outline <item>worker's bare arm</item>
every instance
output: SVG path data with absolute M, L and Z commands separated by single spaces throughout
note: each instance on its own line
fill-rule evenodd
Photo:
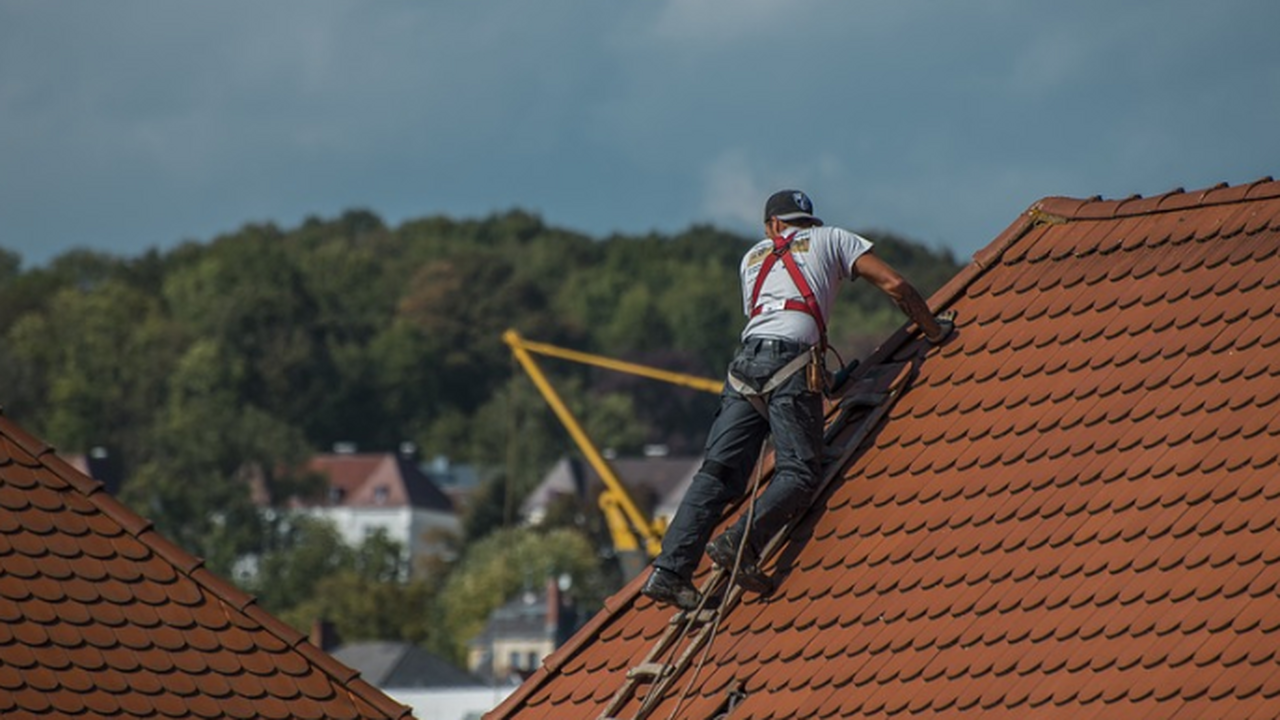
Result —
M 889 265 L 871 253 L 863 253 L 854 263 L 853 268 L 857 275 L 865 279 L 891 298 L 907 317 L 917 325 L 928 340 L 935 343 L 945 339 L 945 331 L 929 308 L 926 301 L 916 288 Z

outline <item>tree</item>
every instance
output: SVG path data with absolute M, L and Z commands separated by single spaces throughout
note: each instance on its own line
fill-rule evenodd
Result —
M 26 414 L 26 422 L 67 452 L 85 452 L 98 445 L 110 448 L 116 454 L 136 459 L 144 451 L 157 408 L 165 396 L 164 380 L 177 356 L 173 330 L 155 299 L 116 279 L 107 279 L 89 290 L 66 286 L 49 299 L 47 310 L 27 312 L 10 328 L 3 341 L 5 359 L 0 374 L 3 386 L 18 391 L 10 397 L 14 411 Z
M 164 399 L 164 379 L 173 367 L 176 356 L 171 327 L 162 316 L 156 300 L 118 282 L 108 281 L 89 293 L 67 288 L 54 299 L 51 315 L 57 321 L 50 327 L 52 340 L 57 343 L 60 362 L 49 370 L 50 386 L 48 432 L 70 448 L 85 451 L 95 445 L 106 445 L 134 458 L 143 452 L 144 440 L 140 437 L 152 424 L 155 411 Z
M 510 483 L 505 472 L 497 472 L 484 479 L 470 498 L 462 518 L 464 547 L 502 529 L 515 524 L 515 493 L 509 491 Z
M 606 588 L 595 547 L 588 538 L 573 529 L 559 528 L 544 533 L 530 528 L 501 530 L 471 545 L 455 570 L 450 575 L 440 595 L 440 619 L 446 631 L 431 644 L 438 653 L 461 662 L 467 643 L 481 632 L 489 615 L 518 591 L 541 588 L 548 578 L 569 577 L 576 600 L 582 608 L 600 607 Z
M 206 558 L 215 570 L 227 573 L 239 558 L 260 548 L 263 541 L 258 508 L 252 503 L 246 470 L 260 472 L 269 492 L 281 483 L 291 490 L 299 480 L 287 469 L 300 467 L 309 450 L 301 432 L 259 407 L 247 402 L 236 391 L 246 364 L 211 341 L 194 342 L 170 376 L 168 397 L 152 433 L 153 452 L 125 484 L 124 500 L 154 518 L 159 530 L 190 551 Z
M 354 568 L 354 551 L 345 544 L 337 530 L 330 521 L 301 514 L 290 513 L 274 523 L 269 542 L 269 549 L 261 556 L 256 573 L 246 584 L 249 590 L 255 594 L 265 609 L 278 613 L 294 608 L 314 597 L 317 585 L 325 578 Z
M 4 248 L 0 248 L 0 289 L 2 289 L 19 277 L 22 261 L 21 256 L 17 253 Z
M 382 355 L 389 354 L 397 360 L 412 353 L 411 364 L 421 357 L 410 344 L 407 352 L 400 352 L 402 336 L 390 322 L 405 283 L 397 277 L 400 272 L 389 267 L 400 252 L 378 217 L 364 211 L 348 211 L 340 220 L 328 223 L 313 219 L 282 239 L 292 265 L 298 270 L 299 291 L 311 299 L 314 347 L 328 355 L 327 368 L 332 379 L 323 392 L 316 393 L 316 404 L 309 408 L 308 436 L 316 446 L 327 446 L 339 441 L 352 441 L 363 447 L 389 447 L 414 435 L 407 428 L 417 418 L 397 405 L 422 406 L 400 401 L 403 396 L 412 394 L 413 384 L 386 385 L 389 374 L 403 370 L 400 365 L 383 366 Z M 351 423 L 351 417 L 361 417 L 363 422 Z
M 401 579 L 402 547 L 379 530 L 354 549 L 345 544 L 330 521 L 291 513 L 275 523 L 271 549 L 261 557 L 256 575 L 246 583 L 265 608 L 305 633 L 318 620 L 332 621 L 343 641 L 394 640 L 423 643 L 433 635 L 432 606 L 437 590 L 435 583 L 421 580 L 406 582 Z
M 512 260 L 495 253 L 478 253 L 471 255 L 437 260 L 422 266 L 415 275 L 408 292 L 401 300 L 397 317 L 419 332 L 426 355 L 423 359 L 450 386 L 452 402 L 469 411 L 479 406 L 500 383 L 508 367 L 508 354 L 500 339 L 502 332 L 513 324 L 531 328 L 534 333 L 548 318 L 537 310 L 546 307 L 546 300 L 536 286 L 517 278 Z
M 308 600 L 281 612 L 280 617 L 294 627 L 305 632 L 318 620 L 331 621 L 344 642 L 391 640 L 426 645 L 441 631 L 440 625 L 433 621 L 433 603 L 437 590 L 430 582 L 421 580 L 408 582 L 371 580 L 354 570 L 342 570 L 319 579 Z
M 163 291 L 175 320 L 196 340 L 214 343 L 227 358 L 239 364 L 238 374 L 224 377 L 237 383 L 227 389 L 291 425 L 301 428 L 308 437 L 317 437 L 320 414 L 315 411 L 325 406 L 325 399 L 339 380 L 317 321 L 317 306 L 283 244 L 278 230 L 269 226 L 247 228 L 237 235 L 219 240 L 205 256 L 168 274 Z
M 500 596 L 525 582 L 541 585 L 547 573 L 571 565 L 583 574 L 594 559 L 589 541 L 509 529 L 517 506 L 557 459 L 578 450 L 499 339 L 508 326 L 536 340 L 709 377 L 720 377 L 743 325 L 737 263 L 753 239 L 698 225 L 674 235 L 619 235 L 598 239 L 547 226 L 537 215 L 517 209 L 478 220 L 420 218 L 391 229 L 369 211 L 351 210 L 334 219 L 309 218 L 295 229 L 253 224 L 207 242 L 191 242 L 129 260 L 81 250 L 63 254 L 43 268 L 23 269 L 18 255 L 0 249 L 0 401 L 7 412 L 68 453 L 105 445 L 124 461 L 124 499 L 217 572 L 228 572 L 246 555 L 261 555 L 282 584 L 260 587 L 265 602 L 296 620 L 359 610 L 386 620 L 344 629 L 356 637 L 430 637 L 429 629 L 391 611 L 410 607 L 417 623 L 477 621 L 469 612 L 504 599 L 464 593 L 467 574 L 494 576 L 483 583 Z M 479 467 L 488 481 L 467 518 L 468 540 L 479 552 L 461 565 L 448 611 L 431 600 L 437 589 L 393 583 L 383 547 L 349 555 L 319 530 L 294 528 L 286 538 L 250 499 L 250 474 L 274 497 L 289 496 L 308 479 L 288 469 L 338 440 L 356 440 L 362 448 L 390 449 L 403 440 Z M 552 381 L 598 445 L 631 452 L 650 441 L 697 453 L 715 406 L 714 396 L 620 374 L 561 363 L 546 364 Z M 845 290 L 833 312 L 833 342 L 843 350 L 872 347 L 903 322 L 901 314 L 876 292 Z M 886 233 L 876 233 L 877 251 L 928 294 L 958 270 L 952 257 Z M 520 544 L 507 557 L 529 572 L 512 579 L 484 560 L 486 544 Z M 456 649 L 465 638 L 439 641 Z

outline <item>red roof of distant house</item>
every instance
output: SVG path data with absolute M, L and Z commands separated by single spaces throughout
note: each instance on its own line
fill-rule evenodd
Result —
M 958 335 L 935 350 L 899 331 L 863 367 L 924 356 L 918 374 L 874 435 L 815 504 L 793 534 L 776 594 L 749 598 L 726 615 L 701 664 L 675 677 L 648 717 L 711 718 L 737 693 L 732 718 L 1031 717 L 1206 718 L 1280 717 L 1280 250 L 1280 182 L 1266 181 L 1124 200 L 1049 198 L 1033 205 L 931 301 L 959 313 Z M 607 602 L 605 609 L 487 718 L 598 718 L 674 614 L 637 594 L 642 575 Z M 634 719 L 644 688 L 612 715 Z
M 103 491 L 101 483 L 88 478 L 7 418 L 0 417 L 0 717 L 115 718 L 346 719 L 409 718 L 410 711 L 361 679 L 354 672 L 308 642 L 304 636 L 262 610 L 251 597 L 206 570 L 200 561 L 156 533 L 147 522 Z
M 412 507 L 453 513 L 453 501 L 411 460 L 395 453 L 334 453 L 314 456 L 307 466 L 308 470 L 319 473 L 327 479 L 330 494 L 318 500 L 296 499 L 299 504 L 357 507 Z

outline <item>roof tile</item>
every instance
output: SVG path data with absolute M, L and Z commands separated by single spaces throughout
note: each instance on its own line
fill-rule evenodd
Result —
M 728 612 L 691 695 L 708 716 L 732 678 L 750 678 L 742 717 L 897 717 L 905 714 L 1092 717 L 1240 717 L 1280 715 L 1275 637 L 1280 637 L 1280 515 L 1276 511 L 1280 418 L 1280 328 L 1274 291 L 1280 280 L 1280 183 L 1270 181 L 1117 201 L 1047 198 L 1032 207 L 930 302 L 959 311 L 961 331 L 953 342 L 927 356 L 875 438 L 846 465 L 788 551 L 790 568 L 772 599 L 749 599 Z M 560 669 L 533 678 L 490 717 L 595 718 L 663 629 L 670 612 L 639 598 L 634 583 L 572 644 Z M 557 690 L 604 663 L 617 669 L 570 693 Z M 674 709 L 675 690 L 655 706 L 652 717 L 665 717 Z M 900 343 L 876 357 L 910 358 L 912 345 Z M 635 718 L 633 699 L 615 717 Z M 674 689 L 689 683 L 689 669 L 671 682 Z
M 101 485 L 86 478 L 7 418 L 0 417 L 0 504 L 10 512 L 0 513 L 0 652 L 0 709 L 8 716 L 40 715 L 134 717 L 350 717 L 373 718 L 408 717 L 408 711 L 372 688 L 354 681 L 350 670 L 301 641 L 301 635 L 261 611 L 248 596 L 207 572 L 199 561 L 153 532 L 150 523 L 101 491 Z M 299 687 L 307 688 L 306 704 Z

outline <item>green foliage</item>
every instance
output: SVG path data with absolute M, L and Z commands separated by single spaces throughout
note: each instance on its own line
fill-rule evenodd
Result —
M 21 257 L 18 253 L 0 247 L 0 289 L 5 287 L 16 278 L 18 277 L 22 262 Z
M 440 641 L 439 637 L 447 632 L 447 627 L 434 621 L 433 606 L 436 590 L 431 584 L 420 580 L 403 583 L 396 581 L 372 581 L 353 570 L 343 570 L 322 578 L 313 586 L 311 595 L 304 601 L 281 612 L 280 618 L 302 632 L 306 632 L 319 620 L 331 621 L 343 642 L 391 640 L 422 644 Z
M 432 617 L 436 586 L 425 580 L 401 582 L 402 548 L 382 532 L 375 533 L 356 549 L 345 545 L 330 522 L 305 516 L 292 516 L 278 524 L 272 536 L 272 549 L 261 556 L 256 576 L 247 583 L 266 609 L 279 614 L 282 619 L 305 633 L 318 619 L 332 622 L 344 642 L 371 640 L 403 640 L 422 644 L 432 637 Z
M 173 365 L 176 346 L 171 336 L 171 325 L 162 317 L 157 300 L 118 281 L 105 281 L 91 293 L 68 287 L 52 297 L 49 315 L 32 316 L 29 339 L 48 344 L 37 356 L 52 364 L 45 417 L 49 433 L 74 447 L 83 448 L 96 444 L 115 447 L 131 454 L 141 453 L 143 441 L 134 431 L 165 397 L 163 378 Z M 105 428 L 92 423 L 110 417 L 113 423 Z
M 506 474 L 500 473 L 486 478 L 474 492 L 462 517 L 464 546 L 514 524 L 516 494 L 508 491 L 509 484 Z
M 451 631 L 448 637 L 439 637 L 434 648 L 447 657 L 461 659 L 467 642 L 482 631 L 489 614 L 522 590 L 540 590 L 548 579 L 568 575 L 576 602 L 586 607 L 598 607 L 605 591 L 602 570 L 593 543 L 578 531 L 564 528 L 543 532 L 527 528 L 501 530 L 471 544 L 457 567 L 450 575 L 439 597 L 440 619 Z
M 298 606 L 314 596 L 317 584 L 327 577 L 354 569 L 355 550 L 346 545 L 331 522 L 302 515 L 291 515 L 276 524 L 269 539 L 269 549 L 260 557 L 256 575 L 246 584 L 267 610 L 278 612 Z
M 8 415 L 68 453 L 108 447 L 126 478 L 122 499 L 155 522 L 158 529 L 225 574 L 245 555 L 259 555 L 269 582 L 256 589 L 265 604 L 303 627 L 317 616 L 336 620 L 347 639 L 403 636 L 457 651 L 487 610 L 527 583 L 542 584 L 548 573 L 571 572 L 584 599 L 599 598 L 601 580 L 593 547 L 572 529 L 548 535 L 508 530 L 520 501 L 559 457 L 578 451 L 500 340 L 503 329 L 516 328 L 527 338 L 707 377 L 720 377 L 743 324 L 737 269 L 742 252 L 755 240 L 701 225 L 676 235 L 590 237 L 545 225 L 537 215 L 517 210 L 471 221 L 424 217 L 391 229 L 368 210 L 351 210 L 334 219 L 309 218 L 295 229 L 253 224 L 212 240 L 124 259 L 87 251 L 68 252 L 42 268 L 23 269 L 18 255 L 0 249 L 0 402 Z M 408 439 L 430 455 L 478 465 L 487 482 L 466 511 L 467 555 L 448 580 L 447 600 L 435 605 L 436 586 L 391 580 L 387 547 L 349 553 L 328 531 L 299 521 L 284 536 L 251 502 L 251 479 L 274 497 L 286 497 L 309 481 L 288 469 L 339 441 L 355 441 L 362 450 L 390 450 Z M 549 359 L 543 369 L 599 447 L 632 453 L 647 443 L 665 443 L 677 452 L 698 453 L 716 400 L 712 395 Z M 834 343 L 850 358 L 863 355 L 903 323 L 902 315 L 877 293 L 856 286 L 843 291 L 831 322 Z M 887 233 L 872 233 L 877 253 L 929 294 L 959 269 L 952 257 Z M 456 634 L 434 638 L 429 628 L 443 620 Z

